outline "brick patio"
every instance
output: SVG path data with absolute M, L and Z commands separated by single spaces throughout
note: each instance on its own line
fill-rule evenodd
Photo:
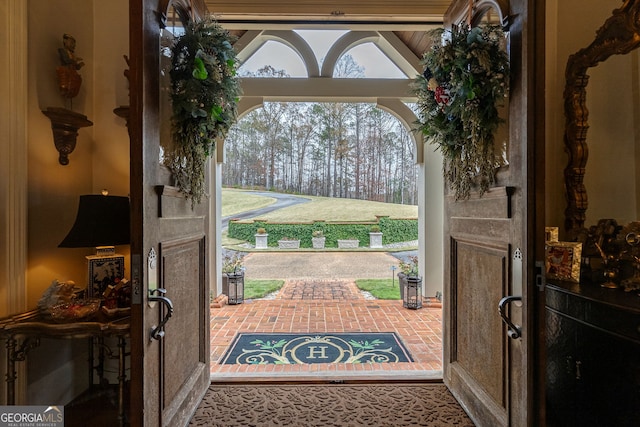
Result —
M 286 280 L 279 293 L 270 299 L 248 300 L 238 305 L 226 305 L 211 309 L 211 367 L 212 381 L 264 381 L 303 379 L 336 380 L 365 378 L 400 379 L 425 379 L 442 378 L 442 307 L 436 300 L 425 300 L 422 310 L 404 309 L 401 301 L 394 301 L 370 299 L 358 290 L 353 280 L 324 279 L 320 280 L 304 279 Z M 397 332 L 415 360 L 411 363 L 275 365 L 222 365 L 218 364 L 237 332 L 367 332 Z

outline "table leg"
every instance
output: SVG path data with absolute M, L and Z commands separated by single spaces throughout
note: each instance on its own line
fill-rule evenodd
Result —
M 126 341 L 125 337 L 118 337 L 119 357 L 119 374 L 118 379 L 119 383 L 118 388 L 119 386 L 118 394 L 119 392 L 118 401 L 118 414 L 119 424 L 121 427 L 124 426 L 125 418 L 125 408 L 124 397 L 126 376 L 125 365 L 125 359 Z
M 17 373 L 15 369 L 16 351 L 17 340 L 13 337 L 9 337 L 6 342 L 7 356 L 6 387 L 6 405 L 15 405 L 15 381 L 17 377 Z

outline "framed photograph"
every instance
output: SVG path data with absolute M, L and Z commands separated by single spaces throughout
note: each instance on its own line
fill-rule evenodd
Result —
M 545 242 L 558 242 L 558 227 L 545 227 Z
M 87 256 L 89 266 L 88 267 L 89 274 L 87 292 L 87 297 L 101 297 L 108 286 L 116 284 L 116 279 L 120 280 L 124 278 L 124 256 L 120 255 L 112 256 Z
M 545 250 L 545 265 L 546 277 L 549 279 L 556 279 L 578 283 L 580 278 L 581 255 L 582 251 L 582 243 L 574 242 L 547 242 Z

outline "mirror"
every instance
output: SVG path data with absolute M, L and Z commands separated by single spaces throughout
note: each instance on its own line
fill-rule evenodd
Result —
M 635 50 L 640 44 L 640 23 L 637 19 L 640 13 L 640 0 L 625 0 L 622 6 L 614 11 L 597 32 L 596 37 L 592 43 L 569 57 L 565 73 L 566 81 L 564 96 L 565 116 L 566 120 L 564 142 L 569 158 L 564 172 L 567 207 L 565 211 L 565 228 L 568 240 L 575 240 L 584 230 L 588 200 L 585 180 L 589 150 L 587 139 L 589 108 L 598 109 L 604 114 L 613 115 L 612 111 L 607 111 L 606 107 L 587 104 L 587 87 L 589 80 L 588 70 L 615 55 L 625 55 Z M 606 123 L 599 119 L 593 124 L 601 124 L 599 130 L 594 126 L 591 141 L 599 141 L 599 146 L 593 145 L 594 158 L 602 159 L 606 153 L 609 157 L 618 157 L 618 163 L 613 162 L 606 170 L 588 177 L 593 194 L 613 193 L 619 190 L 614 196 L 624 204 L 633 208 L 633 213 L 614 210 L 605 200 L 594 205 L 594 214 L 606 218 L 616 218 L 625 221 L 638 219 L 627 217 L 637 215 L 638 207 L 638 161 L 624 164 L 623 157 L 633 157 L 638 151 L 637 147 L 630 153 L 628 147 L 625 153 L 612 154 L 613 148 L 637 146 L 632 125 L 630 136 L 626 136 L 631 142 L 621 140 L 614 132 L 620 132 L 619 127 L 613 128 L 616 124 Z M 619 58 L 615 57 L 598 69 L 592 70 L 597 79 L 615 79 L 620 70 L 611 70 L 620 67 Z M 621 169 L 632 169 L 633 176 L 626 181 L 632 188 L 623 186 L 620 182 L 619 173 Z M 609 99 L 611 104 L 617 103 L 624 106 L 617 94 L 609 93 L 597 99 Z M 616 183 L 606 185 L 607 175 L 615 175 Z M 631 70 L 630 59 L 625 57 L 628 65 L 624 69 Z M 631 85 L 621 93 L 631 93 Z M 590 93 L 595 94 L 598 89 L 592 86 Z M 636 58 L 635 71 L 639 67 Z M 633 123 L 633 115 L 627 120 Z M 600 212 L 610 212 L 606 216 Z M 610 126 L 609 131 L 604 127 Z

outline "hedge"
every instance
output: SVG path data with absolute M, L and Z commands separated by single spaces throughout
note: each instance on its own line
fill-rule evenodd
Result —
M 378 221 L 366 222 L 335 222 L 317 221 L 305 223 L 274 223 L 261 220 L 250 221 L 230 220 L 228 228 L 228 237 L 254 243 L 257 228 L 264 228 L 268 234 L 268 247 L 278 247 L 278 241 L 284 238 L 293 239 L 300 239 L 300 248 L 312 248 L 312 231 L 321 230 L 325 238 L 325 248 L 338 247 L 337 240 L 358 238 L 362 247 L 369 246 L 369 233 L 373 225 L 378 225 L 383 235 L 383 244 L 418 240 L 418 219 L 393 219 L 386 217 L 378 217 Z

